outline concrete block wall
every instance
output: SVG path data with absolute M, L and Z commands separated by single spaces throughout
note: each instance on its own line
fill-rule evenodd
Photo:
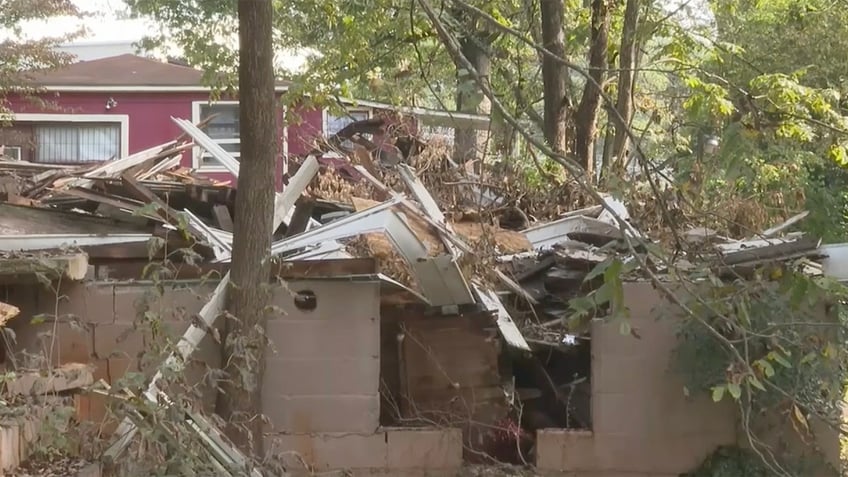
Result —
M 380 344 L 380 282 L 323 280 L 293 282 L 275 292 L 273 304 L 286 312 L 269 320 L 266 334 L 271 344 L 268 350 L 262 397 L 264 403 L 273 403 L 265 412 L 269 420 L 268 432 L 274 434 L 299 434 L 345 432 L 373 434 L 379 426 Z M 304 291 L 314 295 L 314 309 L 299 309 L 294 296 Z
M 693 470 L 718 446 L 736 444 L 736 414 L 730 402 L 715 404 L 706 394 L 685 397 L 682 380 L 670 371 L 670 359 L 676 343 L 675 325 L 670 319 L 661 319 L 657 305 L 663 305 L 658 293 L 649 283 L 627 283 L 625 287 L 625 299 L 631 313 L 632 325 L 641 338 L 620 334 L 617 324 L 595 323 L 592 329 L 592 431 L 577 431 L 554 429 L 539 431 L 537 435 L 537 465 L 541 470 L 573 472 L 593 476 L 608 473 L 652 476 L 661 475 L 676 475 Z
M 458 429 L 443 428 L 435 429 L 420 428 L 416 429 L 387 428 L 371 434 L 339 433 L 275 435 L 266 445 L 270 455 L 277 455 L 290 473 L 299 471 L 320 473 L 339 469 L 354 470 L 358 476 L 364 471 L 375 470 L 386 472 L 390 475 L 406 475 L 411 472 L 425 470 L 430 471 L 429 475 L 451 475 L 462 466 L 462 432 Z
M 420 470 L 446 475 L 462 466 L 462 432 L 458 429 L 379 429 L 380 397 L 380 282 L 316 280 L 290 282 L 275 292 L 273 304 L 285 311 L 269 321 L 267 335 L 270 341 L 263 393 L 264 411 L 270 420 L 266 436 L 269 451 L 286 461 L 295 453 L 301 455 L 309 468 L 331 470 L 355 468 L 380 470 L 394 476 Z M 130 371 L 145 371 L 150 375 L 161 362 L 160 348 L 165 334 L 177 339 L 189 325 L 191 317 L 201 309 L 216 284 L 182 283 L 177 287 L 167 287 L 161 295 L 144 283 L 93 282 L 68 284 L 58 294 L 31 286 L 0 289 L 0 299 L 20 307 L 23 313 L 10 324 L 17 334 L 17 354 L 51 352 L 52 363 L 87 362 L 95 365 L 95 378 L 114 383 Z M 110 433 L 118 424 L 107 419 L 105 400 L 98 395 L 79 395 L 76 404 L 80 417 L 100 424 L 101 432 Z M 193 357 L 211 367 L 220 366 L 220 347 L 208 336 Z M 295 304 L 295 293 L 306 290 L 315 295 L 315 309 L 301 310 Z M 215 389 L 202 388 L 205 406 L 214 405 Z M 162 326 L 153 326 L 142 314 L 148 310 Z M 49 315 L 42 323 L 32 324 L 32 316 Z M 199 382 L 202 371 L 199 367 L 189 381 Z
M 103 379 L 112 385 L 130 372 L 151 372 L 162 362 L 164 335 L 176 340 L 189 327 L 190 317 L 199 312 L 214 287 L 215 283 L 184 282 L 165 288 L 160 295 L 148 283 L 86 282 L 64 284 L 60 290 L 50 290 L 34 285 L 8 286 L 0 290 L 0 298 L 21 308 L 21 315 L 12 320 L 8 325 L 16 333 L 15 358 L 19 366 L 41 368 L 49 363 L 55 366 L 73 362 L 94 364 L 96 380 Z M 208 367 L 220 367 L 220 351 L 213 339 L 208 336 L 201 344 L 188 368 L 187 380 L 190 385 L 197 385 L 207 409 L 214 407 L 214 387 L 202 381 Z M 94 394 L 79 396 L 76 404 L 80 415 L 90 421 L 101 424 L 105 432 L 113 427 L 113 423 L 106 424 L 106 398 Z M 146 321 L 142 318 L 145 311 L 150 311 Z

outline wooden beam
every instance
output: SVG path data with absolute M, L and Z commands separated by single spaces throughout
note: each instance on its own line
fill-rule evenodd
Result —
M 284 236 L 286 237 L 290 237 L 306 231 L 309 222 L 315 207 L 315 201 L 308 197 L 300 197 L 295 204 L 295 208 L 288 227 Z
M 179 215 L 177 211 L 172 208 L 145 186 L 138 182 L 129 172 L 122 174 L 121 179 L 123 184 L 133 197 L 145 203 L 155 204 L 159 209 L 159 213 L 163 219 L 172 225 L 179 225 Z
M 61 277 L 75 281 L 80 281 L 86 277 L 88 270 L 88 256 L 84 252 L 70 255 L 18 256 L 12 256 L 0 258 L 0 284 L 33 283 L 37 282 L 40 275 L 55 281 Z

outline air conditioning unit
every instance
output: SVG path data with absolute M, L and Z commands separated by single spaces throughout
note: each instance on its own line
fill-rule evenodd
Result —
M 20 161 L 22 156 L 22 151 L 20 146 L 0 146 L 0 156 L 2 156 L 2 160 L 16 160 Z

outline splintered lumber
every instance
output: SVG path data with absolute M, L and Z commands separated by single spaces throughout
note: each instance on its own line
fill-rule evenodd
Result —
M 0 282 L 5 284 L 37 281 L 39 274 L 51 280 L 62 278 L 78 281 L 84 279 L 88 272 L 88 256 L 84 253 L 62 255 L 0 256 Z
M 820 241 L 811 237 L 804 237 L 797 240 L 779 243 L 771 244 L 754 248 L 740 250 L 732 253 L 725 254 L 720 260 L 720 264 L 727 266 L 738 265 L 756 261 L 760 261 L 783 260 L 817 253 Z
M 45 373 L 34 371 L 20 373 L 14 378 L 7 380 L 3 383 L 4 397 L 25 396 L 30 396 L 60 393 L 89 386 L 94 383 L 93 370 L 89 365 L 80 363 L 68 363 Z
M 20 313 L 20 309 L 18 307 L 8 304 L 4 302 L 0 301 L 0 326 L 4 326 L 10 320 L 15 317 Z
M 806 218 L 809 214 L 809 211 L 805 211 L 790 218 L 784 222 L 780 224 L 768 229 L 764 231 L 760 234 L 763 238 L 773 237 L 787 229 Z

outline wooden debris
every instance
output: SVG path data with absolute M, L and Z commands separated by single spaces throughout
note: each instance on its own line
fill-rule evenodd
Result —
M 88 255 L 83 253 L 61 255 L 45 254 L 36 255 L 8 254 L 0 254 L 0 284 L 36 283 L 40 275 L 50 280 L 55 280 L 61 277 L 74 281 L 79 281 L 85 278 L 88 273 Z
M 19 373 L 15 378 L 3 382 L 3 391 L 6 398 L 17 396 L 28 396 L 50 394 L 56 394 L 85 387 L 94 384 L 93 370 L 90 365 L 78 363 L 69 363 L 44 373 L 37 371 Z
M 20 310 L 18 307 L 8 304 L 4 302 L 0 301 L 0 327 L 5 326 L 8 321 L 20 314 Z

